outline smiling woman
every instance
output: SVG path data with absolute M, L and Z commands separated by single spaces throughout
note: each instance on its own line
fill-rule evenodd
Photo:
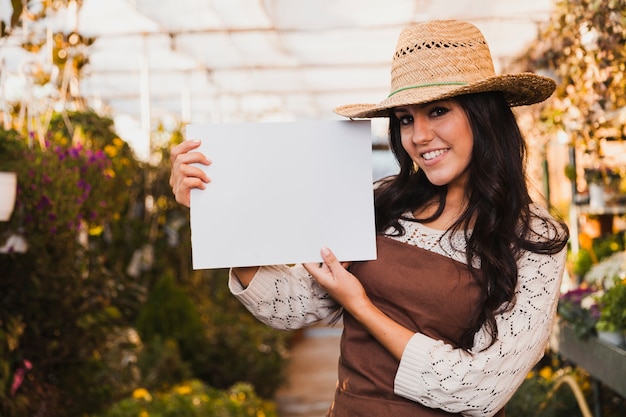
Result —
M 338 114 L 351 118 L 389 117 L 389 145 L 400 166 L 398 173 L 377 182 L 375 189 L 377 260 L 341 263 L 329 248 L 321 248 L 322 264 L 278 265 L 231 269 L 229 284 L 232 293 L 262 322 L 280 329 L 300 328 L 341 313 L 344 323 L 335 400 L 327 415 L 334 417 L 375 416 L 503 416 L 505 404 L 543 354 L 555 315 L 568 238 L 567 227 L 531 201 L 524 176 L 525 143 L 510 107 L 543 101 L 554 92 L 555 81 L 531 73 L 496 75 L 487 44 L 480 30 L 466 22 L 447 20 L 411 25 L 401 32 L 392 64 L 391 94 L 379 104 L 353 104 L 334 109 Z M 173 149 L 171 183 L 179 202 L 188 205 L 190 188 L 212 187 L 212 180 L 196 173 L 190 165 L 209 163 L 196 144 L 184 143 Z

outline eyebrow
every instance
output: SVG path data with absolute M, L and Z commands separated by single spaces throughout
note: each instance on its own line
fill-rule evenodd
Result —
M 409 112 L 409 107 L 407 106 L 401 106 L 393 108 L 393 112 L 395 113 L 400 112 Z M 419 105 L 418 104 L 419 108 L 421 108 L 425 105 Z
M 419 109 L 426 107 L 430 105 L 435 105 L 439 104 L 443 105 L 443 104 L 451 102 L 453 100 L 450 98 L 445 98 L 443 99 L 437 100 L 425 103 L 423 103 L 416 105 Z M 398 106 L 393 109 L 393 112 L 409 112 L 408 107 L 410 106 Z

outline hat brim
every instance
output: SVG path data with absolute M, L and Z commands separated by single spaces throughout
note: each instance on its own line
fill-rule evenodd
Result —
M 349 118 L 365 118 L 388 117 L 390 109 L 401 106 L 421 104 L 462 95 L 482 92 L 501 91 L 511 107 L 538 103 L 545 100 L 552 95 L 556 87 L 555 81 L 550 78 L 531 73 L 523 73 L 519 74 L 505 74 L 491 77 L 475 82 L 462 85 L 436 85 L 405 89 L 387 98 L 378 104 L 353 104 L 337 107 L 333 112 Z

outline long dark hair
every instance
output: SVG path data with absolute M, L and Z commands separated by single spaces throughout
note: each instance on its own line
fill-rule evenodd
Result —
M 486 323 L 494 344 L 498 334 L 495 315 L 513 307 L 518 275 L 517 261 L 523 250 L 544 254 L 554 254 L 560 252 L 567 243 L 569 233 L 566 225 L 549 217 L 543 217 L 531 211 L 531 198 L 528 191 L 525 172 L 526 154 L 526 145 L 514 115 L 501 93 L 489 92 L 459 96 L 455 98 L 465 111 L 472 129 L 474 143 L 469 169 L 467 196 L 468 200 L 467 208 L 449 230 L 449 236 L 458 231 L 464 231 L 467 243 L 466 260 L 468 265 L 474 265 L 476 259 L 480 260 L 480 271 L 470 268 L 481 288 L 484 301 L 475 321 L 476 325 L 462 336 L 461 347 L 468 349 L 472 347 L 475 333 Z M 390 146 L 400 166 L 399 174 L 382 181 L 375 193 L 376 225 L 378 233 L 389 233 L 402 236 L 405 232 L 399 221 L 403 214 L 433 202 L 438 202 L 438 210 L 429 218 L 416 220 L 423 222 L 433 221 L 443 213 L 448 186 L 436 186 L 429 182 L 424 173 L 417 168 L 402 146 L 400 136 L 400 125 L 398 119 L 390 112 Z M 551 231 L 547 234 L 533 230 L 531 221 L 538 218 Z

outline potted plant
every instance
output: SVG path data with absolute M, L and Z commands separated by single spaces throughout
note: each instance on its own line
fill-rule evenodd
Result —
M 12 130 L 8 131 L 0 128 L 0 197 L 0 221 L 8 221 L 12 214 L 15 205 L 17 189 L 17 174 L 15 171 L 15 165 L 20 160 L 19 156 L 23 146 L 19 137 L 18 133 Z
M 594 288 L 587 286 L 583 286 L 571 290 L 561 295 L 558 304 L 558 313 L 561 323 L 571 327 L 575 334 L 580 339 L 585 340 L 595 334 L 599 313 L 596 297 L 597 292 Z
M 3 197 L 0 201 L 0 221 L 8 221 L 10 218 L 15 204 L 17 181 L 17 176 L 15 172 L 6 172 L 0 171 L 0 193 Z
M 598 332 L 598 337 L 603 340 L 616 345 L 625 346 L 624 332 L 626 331 L 626 279 L 616 277 L 612 286 L 606 289 L 602 295 L 598 299 L 598 303 L 600 307 L 600 316 L 596 328 Z

